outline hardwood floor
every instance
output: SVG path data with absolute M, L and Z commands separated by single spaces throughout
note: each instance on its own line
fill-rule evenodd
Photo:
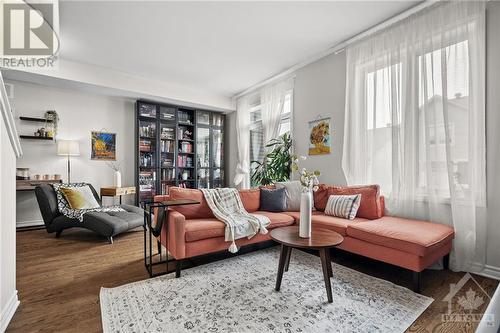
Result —
M 59 239 L 55 239 L 53 234 L 48 234 L 43 230 L 17 232 L 17 285 L 21 304 L 6 332 L 102 332 L 98 294 L 101 287 L 113 287 L 148 278 L 143 262 L 143 244 L 142 231 L 132 232 L 116 237 L 113 245 L 108 244 L 107 240 L 84 230 L 66 230 Z M 449 291 L 449 284 L 458 282 L 465 274 L 448 271 L 438 271 L 426 270 L 422 277 L 422 293 L 435 299 L 433 303 L 410 328 L 408 332 L 473 332 L 478 323 L 442 324 L 442 316 L 447 310 L 447 303 L 442 300 Z M 333 261 L 377 277 L 382 278 L 407 287 L 411 287 L 411 274 L 407 271 L 340 251 L 335 251 L 332 255 Z M 496 280 L 474 276 L 485 291 L 491 296 L 498 284 Z M 217 255 L 193 260 L 194 265 L 218 259 L 225 255 Z M 488 300 L 485 296 L 484 303 L 480 306 L 480 310 L 487 306 Z

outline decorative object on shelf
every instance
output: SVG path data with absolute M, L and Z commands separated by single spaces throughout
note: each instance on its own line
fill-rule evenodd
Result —
M 319 182 L 318 177 L 320 176 L 320 172 L 317 170 L 310 172 L 305 168 L 302 168 L 299 173 L 300 177 L 300 181 L 302 188 L 300 208 L 299 235 L 299 237 L 304 238 L 311 238 L 311 226 L 312 204 L 312 192 L 318 191 L 318 186 Z M 306 160 L 306 156 L 302 156 L 292 155 L 292 163 L 291 167 L 292 171 L 297 172 L 299 171 L 299 160 Z
M 16 180 L 28 180 L 30 179 L 29 172 L 29 168 L 16 168 Z
M 79 143 L 77 140 L 59 140 L 57 143 L 57 155 L 62 156 L 67 156 L 67 183 L 71 183 L 70 173 L 71 171 L 70 163 L 70 156 L 80 156 Z
M 107 162 L 107 164 L 114 172 L 113 186 L 120 188 L 122 186 L 121 181 L 121 171 L 120 173 L 121 162 Z
M 116 160 L 116 133 L 101 132 L 95 131 L 91 131 L 91 160 Z
M 187 180 L 189 177 L 189 172 L 187 170 L 183 170 L 182 175 L 182 180 Z
M 292 145 L 292 140 L 288 132 L 277 138 L 270 140 L 266 147 L 267 148 L 272 150 L 265 156 L 263 161 L 252 161 L 251 164 L 256 164 L 257 166 L 254 170 L 251 176 L 251 180 L 252 186 L 265 185 L 269 185 L 279 181 L 286 181 L 290 179 L 291 154 L 290 153 Z
M 52 130 L 47 131 L 48 135 L 46 136 L 56 138 L 58 130 L 59 115 L 58 114 L 55 110 L 49 110 L 45 112 L 44 117 L 46 121 L 46 125 L 50 125 L 52 126 Z
M 331 151 L 330 123 L 330 118 L 324 118 L 322 119 L 318 119 L 309 122 L 310 135 L 309 140 L 309 155 L 316 155 L 329 154 Z

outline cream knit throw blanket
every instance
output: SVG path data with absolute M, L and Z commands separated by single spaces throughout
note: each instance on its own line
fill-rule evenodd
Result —
M 234 240 L 246 237 L 251 238 L 259 232 L 262 234 L 267 234 L 267 227 L 270 223 L 269 217 L 257 214 L 250 214 L 244 208 L 237 190 L 233 188 L 217 188 L 215 189 L 201 189 L 208 204 L 216 218 L 225 223 L 225 240 L 233 242 L 228 249 L 232 253 L 236 253 L 238 250 Z

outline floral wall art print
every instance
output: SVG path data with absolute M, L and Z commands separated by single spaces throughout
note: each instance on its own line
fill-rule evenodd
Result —
M 309 122 L 310 135 L 309 138 L 309 155 L 316 155 L 329 154 L 331 151 L 330 121 L 330 118 L 322 118 L 324 119 L 319 119 Z
M 116 133 L 112 133 L 92 131 L 91 134 L 91 160 L 116 160 Z

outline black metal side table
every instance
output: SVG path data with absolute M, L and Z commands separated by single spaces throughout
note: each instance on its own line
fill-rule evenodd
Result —
M 185 205 L 197 204 L 201 203 L 199 201 L 187 199 L 181 199 L 179 200 L 170 200 L 159 202 L 145 201 L 141 203 L 144 209 L 144 263 L 150 277 L 154 277 L 170 273 L 168 267 L 169 262 L 176 261 L 176 278 L 180 277 L 182 261 L 168 258 L 168 251 L 169 229 L 168 225 L 169 221 L 169 215 L 168 211 L 169 207 Z M 166 238 L 165 242 L 166 252 L 166 257 L 163 261 L 161 248 L 162 244 L 162 229 L 165 222 L 166 224 Z M 157 240 L 157 244 L 159 257 L 159 261 L 153 263 L 153 235 Z M 166 272 L 154 273 L 153 270 L 153 266 L 159 265 L 162 264 L 166 264 Z M 157 215 L 156 224 L 154 227 L 152 224 L 155 208 L 157 208 Z M 147 242 L 147 237 L 148 231 L 149 229 L 149 242 Z

